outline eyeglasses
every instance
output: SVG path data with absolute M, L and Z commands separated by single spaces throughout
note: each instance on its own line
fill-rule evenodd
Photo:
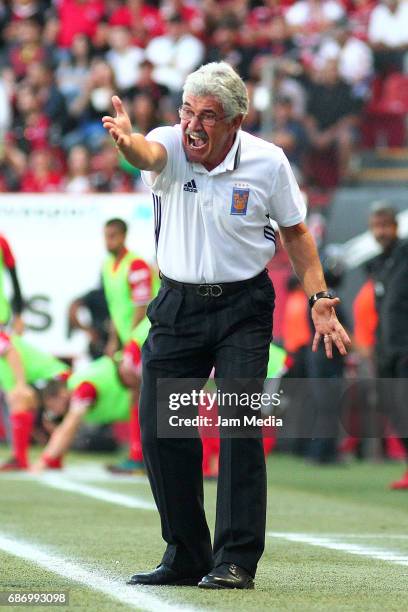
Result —
M 184 121 L 191 121 L 195 116 L 203 126 L 212 127 L 218 122 L 229 117 L 226 115 L 219 117 L 214 113 L 210 111 L 204 111 L 198 115 L 193 112 L 192 109 L 186 106 L 181 106 L 178 111 L 180 119 Z

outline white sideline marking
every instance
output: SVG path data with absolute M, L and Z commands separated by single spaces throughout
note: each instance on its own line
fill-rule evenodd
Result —
M 141 475 L 115 475 L 108 472 L 103 466 L 96 464 L 89 464 L 85 463 L 83 464 L 79 464 L 69 465 L 68 467 L 64 467 L 62 473 L 70 478 L 80 481 L 120 482 L 143 483 L 149 483 L 147 476 Z
M 141 475 L 124 475 L 120 474 L 116 475 L 109 473 L 101 464 L 93 463 L 89 464 L 88 463 L 71 465 L 63 469 L 62 474 L 73 480 L 78 481 L 110 482 L 115 483 L 149 484 L 147 476 Z
M 14 539 L 0 533 L 0 549 L 9 554 L 30 562 L 58 575 L 81 584 L 90 589 L 101 593 L 124 604 L 128 604 L 131 608 L 154 612 L 176 612 L 180 609 L 184 612 L 198 612 L 197 608 L 168 603 L 160 598 L 147 592 L 144 587 L 137 587 L 124 584 L 123 579 L 115 578 L 108 574 L 98 574 L 53 552 L 49 552 L 43 548 L 32 545 L 22 540 Z
M 341 552 L 367 557 L 372 559 L 385 561 L 404 566 L 408 566 L 408 555 L 396 551 L 384 549 L 379 549 L 363 545 L 346 543 L 332 537 L 324 536 L 310 535 L 302 533 L 291 533 L 267 532 L 268 536 L 292 542 L 307 544 Z M 343 538 L 350 537 L 344 534 Z
M 330 536 L 331 538 L 352 539 L 364 539 L 368 540 L 373 539 L 395 539 L 404 540 L 408 539 L 408 534 L 388 534 L 382 533 L 384 534 L 372 533 L 361 534 L 345 533 L 331 533 Z
M 91 464 L 86 463 L 82 464 L 76 464 L 66 467 L 60 472 L 63 476 L 76 481 L 86 482 L 90 481 L 95 482 L 122 483 L 141 484 L 150 485 L 147 476 L 139 475 L 115 475 L 110 473 L 103 467 L 99 464 L 95 463 Z M 6 472 L 1 475 L 1 480 L 27 480 L 32 478 L 32 474 L 22 471 L 20 472 Z
M 148 510 L 156 510 L 156 505 L 141 498 L 105 490 L 101 488 L 75 482 L 70 480 L 59 474 L 45 474 L 34 478 L 39 483 L 49 487 L 82 495 L 113 504 L 129 508 L 134 508 Z

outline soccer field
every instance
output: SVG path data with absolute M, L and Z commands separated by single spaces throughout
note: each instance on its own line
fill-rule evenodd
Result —
M 146 477 L 112 477 L 103 471 L 103 460 L 71 453 L 68 467 L 64 472 L 35 477 L 19 474 L 1 474 L 0 479 L 0 590 L 48 591 L 69 590 L 70 606 L 50 609 L 175 611 L 224 610 L 306 610 L 401 611 L 407 609 L 408 539 L 408 492 L 387 491 L 387 484 L 401 473 L 402 465 L 358 463 L 345 467 L 313 468 L 297 459 L 273 454 L 268 461 L 269 490 L 266 549 L 258 570 L 255 591 L 205 591 L 191 587 L 136 588 L 124 585 L 126 580 L 135 571 L 153 568 L 160 560 L 163 550 L 158 519 Z M 216 484 L 211 482 L 206 485 L 206 508 L 211 527 L 214 523 Z

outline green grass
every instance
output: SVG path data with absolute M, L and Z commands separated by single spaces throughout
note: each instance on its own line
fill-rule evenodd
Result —
M 246 611 L 251 608 L 272 611 L 365 611 L 369 610 L 406 611 L 406 587 L 408 567 L 319 547 L 268 537 L 265 553 L 259 567 L 255 591 L 247 592 L 232 591 L 212 592 L 188 587 L 151 589 L 148 591 L 176 607 L 187 603 L 199 609 Z M 408 540 L 391 536 L 408 533 L 408 492 L 392 492 L 387 490 L 388 483 L 403 472 L 403 465 L 358 463 L 345 467 L 315 468 L 291 457 L 274 455 L 268 461 L 268 530 L 275 532 L 296 532 L 334 536 L 343 533 L 341 541 L 397 551 L 408 556 Z M 75 494 L 51 489 L 37 482 L 0 477 L 0 531 L 46 548 L 70 560 L 78 562 L 102 574 L 106 572 L 125 581 L 135 571 L 152 568 L 159 562 L 163 551 L 157 512 L 124 508 Z M 127 610 L 127 606 L 98 593 L 0 551 L 0 590 L 13 588 L 51 590 L 66 589 L 70 590 L 70 610 Z M 149 486 L 142 481 L 118 480 L 87 482 L 103 489 L 151 500 Z M 206 487 L 206 507 L 210 526 L 214 524 L 216 484 L 210 482 Z M 69 464 L 95 462 L 95 457 L 71 454 Z M 352 539 L 355 534 L 363 537 Z M 383 538 L 372 537 L 381 534 Z

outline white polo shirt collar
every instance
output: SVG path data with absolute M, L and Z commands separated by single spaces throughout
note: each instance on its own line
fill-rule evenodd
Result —
M 238 130 L 233 144 L 231 148 L 226 156 L 222 162 L 212 170 L 208 171 L 202 164 L 196 163 L 192 164 L 194 171 L 200 174 L 206 174 L 209 176 L 214 176 L 228 171 L 232 171 L 238 168 L 240 159 L 241 145 L 241 130 Z

